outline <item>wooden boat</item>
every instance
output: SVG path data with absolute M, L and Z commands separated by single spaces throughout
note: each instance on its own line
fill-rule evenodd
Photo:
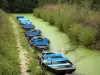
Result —
M 23 25 L 22 28 L 26 30 L 30 30 L 35 28 L 35 26 L 34 25 L 30 25 L 26 24 L 27 25 Z
M 40 30 L 32 29 L 33 30 L 29 30 L 25 32 L 25 35 L 30 41 L 32 37 L 37 36 L 41 36 L 41 31 Z
M 49 48 L 50 41 L 48 41 L 50 40 L 45 37 L 41 36 L 36 36 L 34 37 L 30 40 L 30 45 L 33 46 L 38 49 L 41 49 L 41 51 Z
M 18 16 L 16 17 L 18 21 L 19 18 L 24 18 L 24 16 Z
M 73 72 L 76 70 L 75 66 L 73 65 L 71 61 L 68 60 L 68 58 L 65 58 L 61 55 L 63 54 L 57 54 L 49 52 L 43 52 L 41 58 L 40 56 L 40 60 L 41 66 L 46 68 L 46 69 L 50 70 L 55 73 L 60 74 L 72 73 Z

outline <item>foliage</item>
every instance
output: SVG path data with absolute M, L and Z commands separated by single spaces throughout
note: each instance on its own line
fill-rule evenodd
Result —
M 71 26 L 70 24 L 69 30 L 69 34 L 72 39 L 76 41 L 78 41 L 78 35 L 80 31 L 81 28 L 79 27 L 82 25 L 78 24 L 72 24 Z
M 32 12 L 33 8 L 37 7 L 38 5 L 38 4 L 37 0 L 0 0 L 0 8 L 5 11 L 8 12 Z
M 15 12 L 24 12 L 22 11 L 27 12 L 32 12 L 32 9 L 36 7 L 37 7 L 37 3 L 39 3 L 35 0 L 27 0 L 29 1 L 25 0 L 17 0 L 13 3 L 15 3 L 16 8 Z
M 37 7 L 40 7 L 47 4 L 59 4 L 57 3 L 61 4 L 64 3 L 68 3 L 73 5 L 74 3 L 77 7 L 81 7 L 79 6 L 84 7 L 88 9 L 100 10 L 100 1 L 98 0 L 0 0 L 0 8 L 5 11 L 8 12 L 32 12 L 32 8 L 33 9 Z
M 90 27 L 83 27 L 85 28 L 81 28 L 81 29 L 78 36 L 79 36 L 79 37 L 80 43 L 81 41 L 84 45 L 88 45 L 93 43 L 92 42 L 96 39 L 96 30 L 95 32 L 94 28 Z
M 54 25 L 56 25 L 59 29 L 59 30 L 63 31 L 69 35 L 69 37 L 76 41 L 78 41 L 87 46 L 88 46 L 88 45 L 93 43 L 93 41 L 97 41 L 100 40 L 100 38 L 98 39 L 97 39 L 100 35 L 99 36 L 100 32 L 100 12 L 90 10 L 90 6 L 87 4 L 83 3 L 84 6 L 81 6 L 80 8 L 75 5 L 63 4 L 49 5 L 45 5 L 41 7 L 34 10 L 38 11 L 36 10 L 38 9 L 39 12 L 34 14 L 34 15 L 39 14 L 40 16 L 38 17 L 42 18 L 52 24 L 54 23 Z
M 6 10 L 6 8 L 10 7 L 8 5 L 8 1 L 6 0 L 0 0 L 0 7 L 2 10 Z
M 38 9 L 35 9 L 34 14 L 35 16 L 40 17 L 40 9 L 36 8 Z

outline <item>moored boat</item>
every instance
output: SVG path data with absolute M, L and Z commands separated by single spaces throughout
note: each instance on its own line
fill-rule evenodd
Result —
M 33 24 L 29 21 L 25 20 L 26 21 L 23 20 L 21 21 L 20 22 L 21 25 L 26 25 L 26 24 L 30 25 Z
M 23 25 L 22 28 L 26 30 L 34 29 L 36 27 L 34 25 L 30 25 L 26 24 L 27 25 Z
M 41 36 L 37 36 L 33 37 L 30 41 L 30 45 L 35 47 L 36 48 L 41 49 L 41 51 L 49 48 L 49 46 L 50 42 L 48 38 Z
M 32 24 L 29 19 L 25 18 L 19 18 L 18 20 L 21 25 L 30 24 Z
M 24 16 L 18 16 L 16 17 L 18 21 L 19 18 L 24 18 Z
M 36 29 L 38 30 L 35 29 L 31 29 L 33 30 L 29 30 L 25 32 L 25 35 L 30 41 L 32 37 L 37 36 L 41 36 L 41 30 Z
M 66 58 L 65 58 L 61 55 L 63 54 L 57 54 L 49 52 L 43 52 L 41 58 L 40 56 L 40 60 L 41 66 L 42 66 L 48 69 L 49 70 L 50 70 L 55 73 L 59 74 L 63 74 L 70 73 L 74 72 L 76 69 L 72 62 L 68 60 L 70 59 Z

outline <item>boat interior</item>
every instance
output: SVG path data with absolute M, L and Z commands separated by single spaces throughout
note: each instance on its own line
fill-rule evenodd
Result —
M 72 63 L 67 59 L 69 58 L 66 58 L 62 57 L 62 54 L 57 54 L 49 53 L 51 54 L 46 54 L 42 55 L 43 63 L 46 63 L 44 64 L 52 68 L 59 69 L 59 68 L 62 69 L 67 69 L 72 67 Z

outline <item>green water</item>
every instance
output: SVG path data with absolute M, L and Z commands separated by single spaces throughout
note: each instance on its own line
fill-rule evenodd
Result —
M 42 31 L 42 35 L 50 39 L 51 43 L 50 44 L 50 51 L 57 53 L 63 53 L 64 56 L 69 58 L 75 65 L 77 70 L 76 69 L 75 74 L 79 74 L 90 75 L 100 75 L 100 52 L 91 50 L 88 49 L 83 46 L 80 45 L 74 52 L 71 52 L 67 54 L 64 53 L 67 49 L 68 51 L 71 46 L 70 45 L 70 40 L 68 36 L 64 33 L 59 31 L 57 27 L 51 25 L 47 22 L 46 22 L 43 20 L 36 17 L 32 14 L 12 14 L 15 16 L 21 15 L 24 16 L 24 17 L 29 19 L 36 27 L 36 29 L 40 29 Z

